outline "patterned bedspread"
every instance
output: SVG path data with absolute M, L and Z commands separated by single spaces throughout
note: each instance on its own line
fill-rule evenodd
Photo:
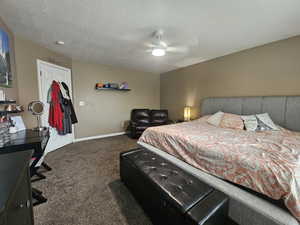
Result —
M 300 133 L 289 131 L 283 128 L 279 131 L 275 131 L 253 132 L 214 127 L 206 122 L 207 117 L 203 117 L 198 120 L 190 122 L 176 124 L 149 128 L 144 132 L 139 141 L 149 144 L 179 158 L 193 166 L 214 175 L 246 187 L 266 195 L 274 200 L 283 199 L 286 206 L 299 222 L 300 220 Z

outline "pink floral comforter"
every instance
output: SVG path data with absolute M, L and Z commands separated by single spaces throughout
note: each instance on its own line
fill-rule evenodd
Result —
M 206 122 L 207 117 L 203 117 L 196 121 L 149 128 L 144 132 L 139 141 L 149 144 L 179 158 L 195 167 L 207 172 L 208 173 L 230 181 L 239 184 L 266 195 L 273 199 L 283 199 L 286 206 L 299 222 L 300 220 L 300 133 L 296 132 L 292 132 L 282 128 L 281 131 L 252 132 L 246 131 L 214 127 Z

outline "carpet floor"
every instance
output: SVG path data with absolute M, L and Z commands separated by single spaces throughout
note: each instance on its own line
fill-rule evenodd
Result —
M 136 141 L 128 138 L 127 136 L 118 136 L 108 138 L 75 143 L 64 147 L 48 154 L 45 161 L 54 169 L 46 173 L 47 179 L 33 183 L 33 186 L 43 191 L 44 195 L 48 198 L 48 202 L 34 207 L 35 224 L 38 225 L 151 225 L 151 223 L 125 186 L 121 182 L 119 176 L 119 153 L 137 147 Z

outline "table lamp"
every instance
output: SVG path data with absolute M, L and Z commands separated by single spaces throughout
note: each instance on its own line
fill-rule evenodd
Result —
M 190 121 L 191 117 L 191 107 L 187 106 L 184 108 L 184 121 Z

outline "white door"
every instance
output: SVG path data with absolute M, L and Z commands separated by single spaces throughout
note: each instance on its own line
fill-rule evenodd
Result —
M 45 155 L 47 153 L 55 150 L 73 142 L 74 140 L 74 127 L 72 127 L 73 131 L 72 134 L 63 135 L 59 135 L 56 130 L 56 129 L 49 126 L 48 120 L 49 112 L 49 104 L 47 101 L 48 91 L 51 85 L 53 80 L 61 82 L 65 82 L 68 86 L 70 91 L 70 96 L 72 96 L 71 70 L 70 69 L 59 66 L 39 60 L 37 60 L 38 76 L 39 96 L 39 100 L 43 102 L 45 107 L 44 113 L 41 117 L 42 126 L 46 127 L 50 127 L 50 133 L 50 138 L 45 151 Z

